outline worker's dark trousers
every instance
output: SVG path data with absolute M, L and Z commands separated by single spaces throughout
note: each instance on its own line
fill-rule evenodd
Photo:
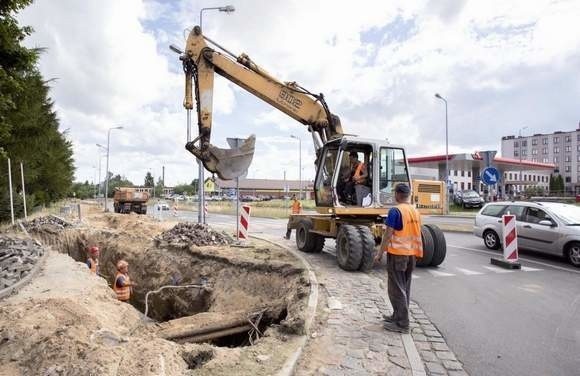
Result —
M 409 310 L 412 273 L 415 266 L 415 256 L 407 256 L 395 255 L 388 253 L 387 258 L 388 286 L 388 293 L 389 299 L 393 308 L 393 321 L 399 326 L 405 328 L 409 326 Z

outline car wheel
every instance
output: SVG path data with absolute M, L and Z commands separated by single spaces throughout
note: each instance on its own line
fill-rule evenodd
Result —
M 488 230 L 483 233 L 483 238 L 485 246 L 489 249 L 494 250 L 498 250 L 500 247 L 500 239 L 498 235 L 492 230 Z
M 572 265 L 576 267 L 580 267 L 580 243 L 578 242 L 572 242 L 567 246 L 565 251 L 565 255 L 567 259 Z

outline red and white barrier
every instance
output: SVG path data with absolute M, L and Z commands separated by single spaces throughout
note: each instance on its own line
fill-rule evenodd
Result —
M 241 239 L 247 239 L 248 237 L 249 220 L 250 218 L 251 207 L 247 205 L 242 205 L 240 210 L 239 227 L 238 238 Z
M 511 214 L 507 214 L 502 216 L 503 242 L 503 256 L 506 261 L 514 262 L 518 261 L 517 231 L 516 228 L 516 216 Z
M 208 206 L 207 202 L 204 202 L 204 216 L 207 216 L 208 212 Z

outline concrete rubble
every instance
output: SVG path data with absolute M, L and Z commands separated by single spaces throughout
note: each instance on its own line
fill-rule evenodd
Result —
M 44 232 L 56 234 L 62 231 L 67 228 L 72 227 L 72 224 L 56 216 L 52 215 L 47 215 L 49 216 L 38 217 L 30 221 L 24 222 L 22 223 L 25 228 L 28 232 Z
M 3 235 L 0 235 L 0 290 L 12 286 L 26 276 L 34 267 L 40 258 L 44 253 L 44 249 L 37 243 L 31 240 L 20 239 Z
M 188 246 L 192 245 L 199 246 L 219 246 L 231 244 L 232 240 L 227 234 L 213 230 L 208 225 L 186 222 L 178 223 L 178 224 L 171 229 L 162 233 L 154 238 L 156 246 L 159 246 L 165 243 L 172 245 L 179 245 Z

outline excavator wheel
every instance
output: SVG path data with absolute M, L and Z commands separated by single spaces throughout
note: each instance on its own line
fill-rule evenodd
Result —
M 424 226 L 430 231 L 434 242 L 434 250 L 433 257 L 430 263 L 431 266 L 437 266 L 441 264 L 444 260 L 446 256 L 446 240 L 443 232 L 440 228 L 435 225 L 429 224 Z
M 313 227 L 311 219 L 301 219 L 296 230 L 296 244 L 298 249 L 303 252 L 313 253 L 317 252 L 321 252 L 324 246 L 325 238 L 320 235 L 309 232 Z
M 374 263 L 375 249 L 375 242 L 374 237 L 370 230 L 369 226 L 360 225 L 356 226 L 360 236 L 362 248 L 362 255 L 359 270 L 364 272 L 368 271 L 372 269 Z
M 350 225 L 341 225 L 337 235 L 336 244 L 336 251 L 338 264 L 343 270 L 352 271 L 357 270 L 361 265 L 363 254 L 362 240 L 357 227 Z
M 433 258 L 434 252 L 434 241 L 430 230 L 422 224 L 421 229 L 421 233 L 423 245 L 423 258 L 417 258 L 416 265 L 419 266 L 425 267 L 430 265 Z

